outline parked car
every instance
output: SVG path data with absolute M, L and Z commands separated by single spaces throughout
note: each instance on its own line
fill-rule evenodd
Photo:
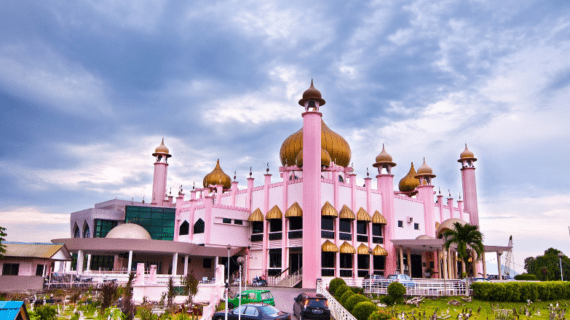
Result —
M 399 282 L 405 286 L 407 288 L 412 288 L 416 286 L 416 282 L 409 276 L 404 274 L 391 274 L 386 277 L 386 279 L 382 280 L 379 281 L 379 285 L 382 287 L 387 287 L 393 282 Z
M 380 284 L 381 280 L 385 280 L 386 279 L 384 276 L 380 275 L 371 275 L 369 274 L 365 276 L 363 280 L 362 285 L 365 288 L 371 286 L 377 286 Z
M 329 320 L 331 316 L 327 298 L 321 294 L 313 293 L 301 293 L 295 299 L 294 297 L 293 313 L 299 320 L 310 319 L 324 319 Z
M 253 289 L 249 290 L 243 290 L 241 293 L 241 304 L 243 305 L 249 303 L 262 303 L 270 305 L 275 306 L 274 298 L 270 291 L 266 289 Z M 239 295 L 234 296 L 236 297 L 229 299 L 228 308 L 234 308 L 239 306 Z
M 263 320 L 272 319 L 287 320 L 291 320 L 291 314 L 281 311 L 270 305 L 258 303 L 252 304 L 243 305 L 228 312 L 228 319 L 237 320 L 241 314 L 241 319 L 246 320 Z M 225 320 L 225 311 L 220 311 L 215 313 L 212 317 L 213 320 Z

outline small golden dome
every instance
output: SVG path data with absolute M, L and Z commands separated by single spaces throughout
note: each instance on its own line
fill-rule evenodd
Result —
M 417 174 L 414 167 L 413 163 L 412 161 L 411 166 L 411 167 L 409 171 L 406 176 L 401 179 L 399 183 L 399 190 L 402 192 L 409 192 L 414 191 L 416 187 L 420 185 L 420 181 L 416 177 Z
M 330 166 L 331 159 L 329 154 L 325 149 L 321 149 L 321 166 L 326 166 L 326 167 Z M 295 161 L 295 165 L 299 167 L 303 167 L 303 150 L 300 150 L 296 157 Z
M 171 155 L 169 153 L 169 149 L 165 146 L 164 142 L 164 138 L 162 138 L 162 141 L 160 145 L 155 149 L 155 153 L 151 154 L 154 156 L 160 155 L 164 155 L 167 157 L 171 157 Z
M 372 165 L 375 167 L 378 167 L 382 165 L 383 164 L 387 164 L 391 166 L 392 167 L 396 166 L 396 163 L 393 162 L 393 160 L 392 156 L 385 151 L 385 148 L 383 143 L 383 148 L 381 152 L 376 158 L 376 163 Z
M 329 166 L 331 161 L 340 166 L 345 167 L 349 167 L 351 156 L 351 150 L 349 145 L 344 138 L 332 130 L 321 120 L 321 148 L 325 150 L 330 156 Z M 295 165 L 299 153 L 303 148 L 303 129 L 301 129 L 289 136 L 283 143 L 280 150 L 280 159 L 283 166 L 288 166 Z
M 423 163 L 418 170 L 417 173 L 416 177 L 426 176 L 429 177 L 435 177 L 435 176 L 431 167 L 428 166 L 425 161 L 425 157 L 424 156 Z
M 215 167 L 212 172 L 211 172 L 205 176 L 203 180 L 203 184 L 204 188 L 205 188 L 216 185 L 222 185 L 224 189 L 228 189 L 231 188 L 231 178 L 226 174 L 224 172 L 220 166 L 219 162 L 219 158 Z
M 303 97 L 300 101 L 299 99 L 299 104 L 304 107 L 307 100 L 316 100 L 319 102 L 319 106 L 321 106 L 325 105 L 325 100 L 322 99 L 322 96 L 320 91 L 315 88 L 313 84 L 313 80 L 311 80 L 311 84 L 309 88 L 303 93 Z
M 460 155 L 460 159 L 457 161 L 460 162 L 463 160 L 467 160 L 470 159 L 474 161 L 478 160 L 475 157 L 473 152 L 468 149 L 467 144 L 465 144 L 465 149 Z

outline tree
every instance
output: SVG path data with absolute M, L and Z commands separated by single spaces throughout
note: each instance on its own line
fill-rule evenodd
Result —
M 534 274 L 540 281 L 556 280 L 560 280 L 560 257 L 557 255 L 563 252 L 553 248 L 549 248 L 543 253 L 545 254 L 535 257 L 527 257 L 524 261 L 524 267 L 529 274 Z M 565 279 L 570 279 L 570 259 L 564 255 L 562 258 L 563 275 Z
M 182 277 L 182 281 L 181 281 L 184 287 L 184 292 L 188 297 L 188 303 L 192 306 L 193 298 L 197 293 L 198 291 L 199 280 L 193 275 L 193 271 L 192 271 L 186 275 Z
M 5 232 L 6 229 L 4 227 L 0 227 L 0 258 L 2 258 L 4 257 L 5 249 L 5 245 L 3 245 L 3 241 L 4 243 L 6 239 L 4 238 L 8 235 Z
M 454 225 L 454 230 L 446 230 L 443 234 L 445 242 L 444 246 L 447 250 L 452 244 L 456 244 L 458 257 L 461 261 L 463 273 L 467 271 L 466 266 L 470 257 L 469 247 L 477 253 L 477 259 L 480 260 L 484 251 L 483 240 L 483 234 L 478 230 L 478 226 L 467 224 L 463 225 L 457 221 Z
M 124 290 L 122 298 L 121 310 L 124 316 L 122 320 L 133 320 L 136 310 L 135 306 L 132 300 L 133 296 L 132 291 L 132 283 L 136 273 L 132 272 L 129 275 L 128 281 Z

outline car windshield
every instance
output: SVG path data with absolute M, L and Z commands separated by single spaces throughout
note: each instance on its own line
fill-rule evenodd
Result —
M 327 300 L 325 299 L 308 299 L 308 306 L 313 307 L 327 307 Z
M 394 274 L 392 274 L 388 276 L 387 279 L 393 280 L 398 278 L 398 276 Z
M 273 316 L 277 315 L 280 311 L 274 307 L 273 306 L 265 305 L 264 306 L 260 306 L 259 308 L 264 314 L 269 316 Z
M 265 292 L 261 293 L 261 299 L 264 300 L 272 299 L 273 297 L 271 293 L 272 292 Z

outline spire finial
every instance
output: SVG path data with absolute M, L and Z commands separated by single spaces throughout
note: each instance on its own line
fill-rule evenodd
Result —
M 269 174 L 270 168 L 269 167 L 269 163 L 267 163 L 267 167 L 266 170 L 267 174 Z
M 367 167 L 366 169 L 367 173 L 366 174 L 368 178 L 369 176 L 369 168 Z
M 250 167 L 250 170 L 249 175 L 251 179 L 252 176 L 252 167 Z
M 449 196 L 451 199 L 451 194 L 449 189 L 448 190 Z
M 234 171 L 234 182 L 236 179 L 236 171 Z

